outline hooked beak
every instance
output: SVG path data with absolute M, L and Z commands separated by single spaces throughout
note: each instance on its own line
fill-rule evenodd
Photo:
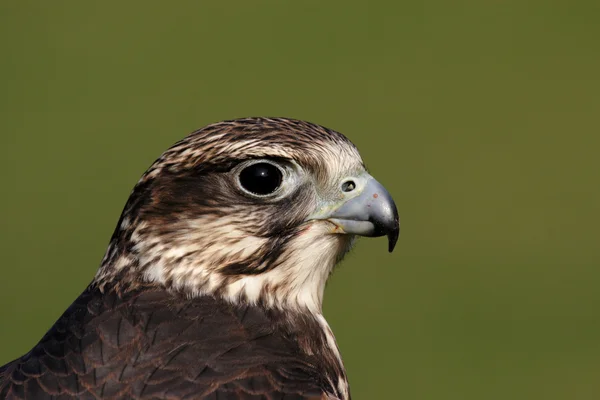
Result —
M 321 215 L 319 219 L 326 219 L 342 229 L 344 233 L 370 237 L 387 236 L 389 253 L 393 251 L 399 236 L 399 218 L 396 206 L 389 192 L 371 176 L 367 174 L 366 179 L 360 179 L 355 189 L 356 193 L 348 192 L 349 197 L 327 212 Z

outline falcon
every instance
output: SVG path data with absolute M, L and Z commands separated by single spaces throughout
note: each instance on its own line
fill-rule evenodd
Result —
M 399 222 L 396 206 L 387 190 L 368 173 L 356 147 L 341 133 L 307 122 L 281 118 L 247 118 L 212 124 L 189 135 L 162 154 L 140 179 L 130 195 L 95 278 L 31 351 L 0 368 L 0 399 L 273 399 L 350 399 L 347 377 L 336 341 L 321 311 L 325 284 L 336 265 L 350 249 L 357 236 L 387 236 L 390 253 L 398 240 Z

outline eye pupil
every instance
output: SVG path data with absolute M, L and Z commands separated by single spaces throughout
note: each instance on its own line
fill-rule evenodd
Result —
M 241 186 L 247 191 L 256 195 L 266 195 L 275 192 L 280 186 L 282 182 L 282 174 L 279 168 L 269 163 L 262 162 L 260 163 L 253 164 L 245 168 L 240 172 L 239 179 Z

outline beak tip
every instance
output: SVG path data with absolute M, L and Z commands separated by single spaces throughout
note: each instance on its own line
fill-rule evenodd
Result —
M 397 243 L 399 235 L 399 229 L 398 224 L 396 228 L 396 229 L 388 233 L 388 249 L 389 253 L 392 253 Z

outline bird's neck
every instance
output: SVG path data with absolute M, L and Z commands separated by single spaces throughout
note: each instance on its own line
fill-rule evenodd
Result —
M 336 264 L 351 247 L 354 238 L 347 236 L 326 234 L 315 229 L 301 233 L 289 241 L 267 268 L 261 264 L 261 250 L 265 240 L 252 237 L 241 239 L 233 245 L 223 246 L 218 243 L 201 251 L 192 251 L 190 246 L 162 245 L 150 240 L 126 247 L 120 246 L 118 241 L 112 241 L 94 280 L 100 287 L 108 283 L 133 288 L 137 285 L 147 283 L 158 284 L 169 290 L 186 293 L 190 297 L 211 295 L 232 303 L 256 304 L 269 308 L 321 314 L 325 285 Z

